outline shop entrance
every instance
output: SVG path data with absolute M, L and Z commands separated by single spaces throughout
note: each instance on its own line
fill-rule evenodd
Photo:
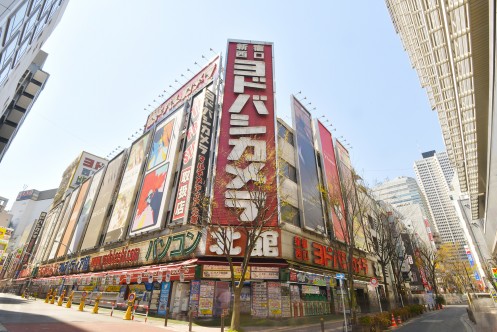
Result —
M 363 290 L 365 289 L 358 288 L 360 289 L 355 289 L 356 301 L 358 306 L 359 306 L 362 313 L 368 313 L 370 312 L 369 299 L 368 293 Z

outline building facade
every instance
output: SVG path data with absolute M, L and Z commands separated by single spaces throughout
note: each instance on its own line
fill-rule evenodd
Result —
M 40 49 L 59 22 L 67 6 L 68 0 L 2 0 L 0 8 L 0 162 L 40 93 L 46 84 L 49 74 L 42 69 L 48 55 Z
M 226 258 L 227 252 L 235 261 L 234 274 L 241 274 L 248 234 L 240 225 L 265 221 L 251 252 L 241 297 L 242 313 L 254 316 L 279 318 L 318 315 L 345 310 L 340 297 L 345 294 L 336 278 L 349 268 L 353 271 L 356 299 L 362 313 L 378 309 L 375 291 L 368 286 L 370 279 L 379 276 L 365 236 L 366 227 L 360 217 L 355 220 L 357 249 L 352 252 L 352 266 L 348 261 L 345 249 L 346 233 L 343 228 L 353 198 L 341 195 L 340 187 L 344 179 L 350 183 L 355 180 L 347 149 L 292 95 L 291 99 L 294 122 L 292 127 L 276 117 L 274 106 L 273 67 L 273 44 L 264 42 L 228 41 L 227 69 L 222 72 L 221 57 L 217 55 L 198 73 L 149 115 L 142 135 L 132 145 L 54 203 L 43 220 L 42 230 L 36 235 L 35 248 L 10 286 L 21 290 L 28 282 L 40 295 L 52 288 L 74 290 L 76 304 L 84 291 L 102 291 L 104 299 L 122 303 L 130 292 L 136 292 L 140 304 L 148 304 L 152 313 L 163 315 L 168 306 L 173 317 L 185 315 L 190 307 L 195 317 L 213 317 L 230 307 L 230 269 Z M 324 201 L 318 185 L 337 195 L 333 201 Z M 227 229 L 228 246 L 220 237 L 221 229 Z M 206 197 L 212 204 L 204 205 Z

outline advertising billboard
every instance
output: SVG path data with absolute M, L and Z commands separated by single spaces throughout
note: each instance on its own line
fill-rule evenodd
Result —
M 74 233 L 68 249 L 70 252 L 74 252 L 78 251 L 82 236 L 87 224 L 91 212 L 94 205 L 95 199 L 102 180 L 106 169 L 100 169 L 93 177 L 90 186 L 79 217 L 75 227 Z
M 345 210 L 343 199 L 341 191 L 340 182 L 335 155 L 335 150 L 333 144 L 333 140 L 331 132 L 318 120 L 316 120 L 318 148 L 321 153 L 320 157 L 323 170 L 323 176 L 325 184 L 326 194 L 330 199 L 325 200 L 332 206 L 328 206 L 329 212 L 329 216 L 333 228 L 333 232 L 336 239 L 343 242 L 349 242 L 345 240 L 347 235 L 344 210 Z
M 205 194 L 206 186 L 207 169 L 209 164 L 209 150 L 211 143 L 215 101 L 215 94 L 209 90 L 205 89 L 193 99 L 187 133 L 185 147 L 183 155 L 176 197 L 173 209 L 172 223 L 176 223 L 183 224 L 189 222 L 193 224 L 197 224 L 201 215 L 202 206 L 202 198 Z
M 30 238 L 25 249 L 23 257 L 21 262 L 21 266 L 27 264 L 30 259 L 31 258 L 34 251 L 35 245 L 40 233 L 43 226 L 47 214 L 46 212 L 42 212 L 39 217 L 37 221 L 34 223 L 31 231 Z
M 216 169 L 214 188 L 214 207 L 212 213 L 212 221 L 224 225 L 235 224 L 241 222 L 255 222 L 262 214 L 269 215 L 277 208 L 277 199 L 275 125 L 273 74 L 273 47 L 271 43 L 247 41 L 228 41 L 228 48 L 223 102 L 218 139 Z M 260 179 L 265 179 L 266 190 L 261 193 L 252 180 L 254 176 Z M 264 226 L 276 226 L 278 222 L 277 214 L 273 214 Z
M 335 146 L 339 172 L 341 180 L 341 184 L 345 192 L 349 196 L 343 198 L 347 200 L 348 209 L 345 212 L 347 218 L 347 214 L 353 214 L 353 210 L 357 210 L 356 206 L 359 204 L 358 199 L 356 196 L 354 175 L 349 153 L 343 144 L 337 139 Z M 353 227 L 354 239 L 356 247 L 360 249 L 366 249 L 366 241 L 363 223 L 363 221 L 356 217 L 353 217 Z
M 58 217 L 63 206 L 63 203 L 60 203 L 49 211 L 46 217 L 43 228 L 42 227 L 41 233 L 36 252 L 35 251 L 34 261 L 40 262 L 41 261 L 46 249 L 50 235 L 54 233 L 54 228 L 56 224 Z
M 164 216 L 171 193 L 170 186 L 176 168 L 175 162 L 178 149 L 179 137 L 184 121 L 184 106 L 157 125 L 153 135 L 150 152 L 148 157 L 146 170 L 142 185 L 139 194 L 133 220 L 131 224 L 130 235 L 134 235 L 146 231 L 151 231 L 162 227 Z
M 81 247 L 81 250 L 92 248 L 98 245 L 101 234 L 112 203 L 112 199 L 116 190 L 117 185 L 121 176 L 124 162 L 126 154 L 123 152 L 110 161 L 106 168 L 104 177 L 96 198 L 94 207 L 91 213 L 88 224 L 87 231 L 85 232 Z
M 52 244 L 52 248 L 48 257 L 48 259 L 52 259 L 56 257 L 56 255 L 60 242 L 65 231 L 77 197 L 81 188 L 79 187 L 74 190 L 70 196 L 66 198 L 68 202 L 67 206 L 61 219 L 59 220 L 57 229 L 55 231 L 55 236 L 54 240 L 50 242 Z
M 148 151 L 150 132 L 148 132 L 136 141 L 132 145 L 127 164 L 120 185 L 118 194 L 109 223 L 105 238 L 105 243 L 111 243 L 121 240 L 125 235 L 126 230 L 131 214 L 139 180 L 140 180 L 147 151 Z
M 295 131 L 296 146 L 295 150 L 296 156 L 295 156 L 300 187 L 299 188 L 301 204 L 301 209 L 300 209 L 302 225 L 309 230 L 320 233 L 325 233 L 326 229 L 323 211 L 322 199 L 318 171 L 317 160 L 313 142 L 312 118 L 310 113 L 304 107 L 293 95 L 291 100 L 293 120 Z
M 54 215 L 53 225 L 49 233 L 48 232 L 43 253 L 40 257 L 42 262 L 48 260 L 49 255 L 51 251 L 59 225 L 60 222 L 69 204 L 69 200 L 67 196 L 66 199 L 58 204 L 57 206 L 61 206 L 59 210 L 56 217 Z M 45 231 L 43 229 L 43 234 Z
M 57 253 L 57 257 L 61 257 L 65 255 L 68 250 L 68 246 L 73 234 L 74 229 L 82 208 L 89 187 L 92 180 L 86 180 L 79 188 L 79 193 L 76 200 L 72 211 L 65 231 L 63 236 L 62 236 L 60 245 Z M 69 255 L 73 253 L 72 251 L 69 251 Z
M 82 184 L 83 182 L 97 171 L 106 165 L 108 161 L 105 159 L 89 153 L 84 151 L 82 151 L 80 158 L 79 163 L 72 177 L 70 187 L 74 188 Z
M 0 239 L 5 240 L 10 240 L 13 230 L 12 228 L 0 227 Z
M 159 122 L 171 112 L 209 84 L 217 78 L 220 66 L 220 57 L 218 54 L 214 59 L 209 62 L 203 69 L 186 83 L 148 116 L 145 127 L 145 131 L 151 129 L 155 123 Z

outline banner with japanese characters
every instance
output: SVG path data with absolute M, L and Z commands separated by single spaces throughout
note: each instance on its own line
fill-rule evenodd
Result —
M 206 88 L 193 99 L 186 138 L 186 142 L 182 160 L 182 165 L 178 182 L 178 187 L 173 212 L 172 223 L 178 223 L 183 224 L 188 222 L 194 224 L 200 223 L 203 205 L 203 197 L 205 193 L 209 161 L 209 156 L 212 134 L 213 121 L 214 117 L 215 94 Z
M 111 207 L 112 199 L 122 173 L 123 165 L 127 154 L 122 153 L 110 161 L 105 171 L 105 174 L 98 192 L 94 207 L 89 220 L 87 229 L 92 230 L 85 232 L 83 241 L 81 246 L 81 250 L 92 248 L 99 244 L 100 236 L 103 230 L 108 212 Z
M 138 198 L 133 220 L 131 224 L 130 235 L 132 236 L 147 231 L 151 231 L 162 227 L 165 213 L 168 207 L 167 205 L 170 200 L 171 192 L 170 186 L 176 167 L 176 163 L 180 132 L 183 126 L 184 112 L 184 106 L 156 126 L 153 136 L 150 151 L 148 155 L 147 166 Z
M 275 125 L 273 74 L 273 44 L 264 42 L 242 41 L 229 41 L 228 46 L 224 93 L 217 152 L 214 194 L 215 207 L 212 212 L 212 222 L 223 225 L 231 225 L 243 222 L 255 222 L 260 215 L 260 206 L 270 211 L 277 208 L 277 200 Z M 272 216 L 265 226 L 276 226 L 278 222 L 277 214 L 268 213 Z M 256 185 L 254 180 L 264 182 L 266 190 L 259 192 L 261 187 Z
M 127 164 L 122 178 L 117 197 L 108 226 L 104 243 L 110 243 L 118 241 L 124 238 L 132 210 L 137 190 L 138 182 L 141 176 L 143 167 L 149 146 L 150 131 L 136 141 L 132 145 Z

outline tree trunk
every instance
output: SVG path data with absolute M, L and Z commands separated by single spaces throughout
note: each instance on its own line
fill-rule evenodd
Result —
M 386 266 L 382 264 L 381 265 L 383 275 L 383 279 L 384 283 L 386 300 L 386 309 L 389 310 L 390 308 L 390 302 L 389 293 L 388 282 L 386 276 Z
M 354 283 L 354 278 L 352 266 L 353 258 L 353 247 L 349 247 L 348 260 L 347 264 L 348 280 L 348 286 L 350 312 L 351 316 L 352 322 L 356 323 L 356 301 Z
M 235 287 L 234 288 L 234 298 L 232 315 L 231 322 L 231 330 L 234 330 L 239 331 L 240 325 L 240 300 L 243 283 L 241 283 Z M 242 287 L 239 286 L 242 285 Z

